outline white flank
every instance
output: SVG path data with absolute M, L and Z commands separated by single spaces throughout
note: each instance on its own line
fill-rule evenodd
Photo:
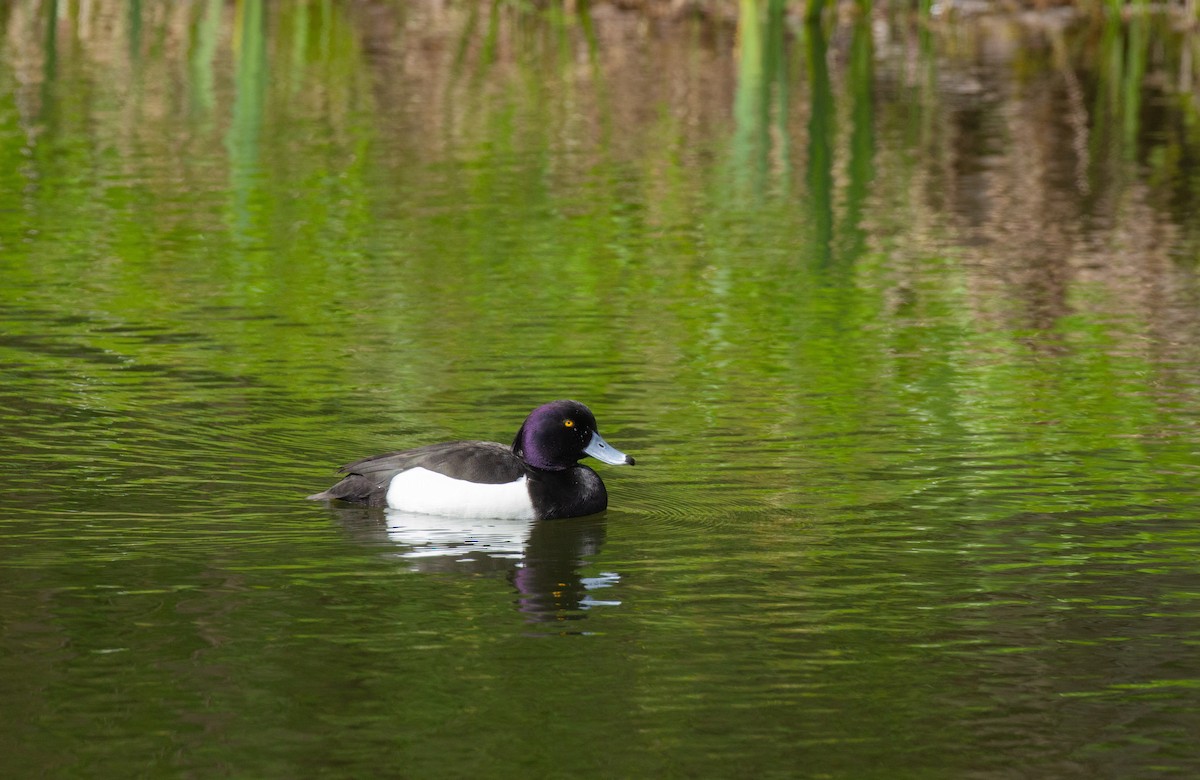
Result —
M 409 512 L 465 518 L 491 518 L 525 520 L 534 520 L 534 511 L 524 475 L 512 483 L 494 484 L 478 484 L 455 479 L 423 468 L 414 468 L 399 474 L 391 480 L 387 494 L 387 503 L 390 508 Z

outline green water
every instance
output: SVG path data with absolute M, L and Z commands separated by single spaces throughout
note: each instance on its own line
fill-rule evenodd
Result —
M 1152 778 L 1200 775 L 1200 171 L 1199 42 L 1154 19 L 1042 32 L 888 19 L 805 28 L 777 3 L 741 3 L 741 21 L 661 20 L 597 5 L 594 16 L 515 3 L 59 2 L 4 4 L 0 66 L 0 748 L 6 777 Z M 332 483 L 334 466 L 367 454 L 461 437 L 508 441 L 532 406 L 560 396 L 587 401 L 608 441 L 638 459 L 634 469 L 599 466 L 611 498 L 605 515 L 528 526 L 404 517 L 302 500 Z

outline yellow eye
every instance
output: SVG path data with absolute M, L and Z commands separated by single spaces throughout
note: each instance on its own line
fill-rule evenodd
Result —
M 575 423 L 574 421 L 570 419 L 566 419 L 565 421 L 564 419 L 564 426 L 568 428 L 570 428 L 574 427 Z

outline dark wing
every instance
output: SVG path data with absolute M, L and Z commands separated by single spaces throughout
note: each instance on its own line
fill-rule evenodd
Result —
M 348 475 L 328 490 L 308 497 L 313 500 L 339 499 L 349 501 L 367 503 L 372 506 L 385 506 L 387 489 L 393 476 L 413 468 L 423 468 L 455 478 L 479 483 L 500 484 L 514 481 L 525 473 L 525 464 L 507 446 L 491 442 L 466 441 L 437 444 L 411 450 L 388 453 L 364 458 L 341 467 L 339 471 Z

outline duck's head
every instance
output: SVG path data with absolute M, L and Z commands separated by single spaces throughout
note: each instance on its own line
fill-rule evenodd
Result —
M 635 461 L 606 442 L 598 432 L 595 417 L 585 405 L 575 401 L 561 400 L 542 405 L 530 413 L 515 437 L 512 451 L 533 467 L 546 470 L 562 470 L 572 467 L 582 458 L 589 455 L 610 465 L 633 465 Z

